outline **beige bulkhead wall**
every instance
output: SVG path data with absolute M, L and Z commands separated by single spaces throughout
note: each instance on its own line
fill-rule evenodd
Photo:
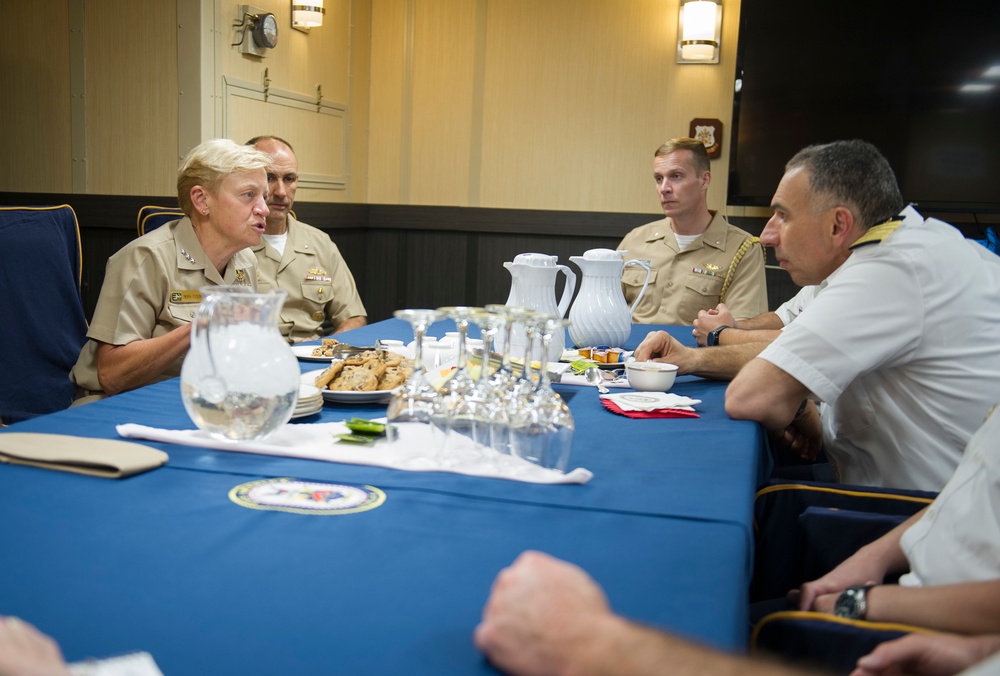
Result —
M 714 161 L 710 206 L 722 209 L 725 195 L 739 9 L 739 0 L 723 0 L 723 43 L 720 65 L 675 64 L 678 0 L 327 0 L 324 25 L 307 35 L 290 28 L 290 0 L 254 0 L 254 7 L 275 13 L 279 26 L 279 44 L 263 58 L 242 54 L 230 44 L 238 40 L 239 3 L 229 0 L 53 0 L 46 28 L 38 26 L 27 3 L 12 3 L 15 29 L 1 48 L 0 87 L 23 105 L 7 106 L 9 159 L 0 169 L 0 190 L 136 195 L 173 194 L 177 161 L 196 141 L 222 135 L 240 141 L 263 132 L 286 137 L 296 148 L 303 177 L 298 199 L 316 201 L 656 213 L 658 206 L 651 179 L 652 150 L 666 138 L 687 134 L 692 118 L 717 118 L 724 124 L 723 156 Z

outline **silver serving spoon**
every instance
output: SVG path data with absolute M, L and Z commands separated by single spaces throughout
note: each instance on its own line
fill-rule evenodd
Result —
M 584 374 L 588 382 L 596 386 L 600 394 L 605 394 L 609 393 L 609 389 L 603 384 L 603 375 L 597 366 L 587 368 L 584 372 Z

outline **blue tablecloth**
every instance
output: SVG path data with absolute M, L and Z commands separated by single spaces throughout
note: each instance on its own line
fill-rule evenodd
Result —
M 763 439 L 757 425 L 729 420 L 722 407 L 724 384 L 680 377 L 672 391 L 702 399 L 698 419 L 632 420 L 605 411 L 592 388 L 556 386 L 572 408 L 577 426 L 571 465 L 588 467 L 596 476 L 585 486 L 551 486 L 215 451 L 149 442 L 171 454 L 166 467 L 125 480 L 112 481 L 23 467 L 0 467 L 0 612 L 21 615 L 57 638 L 70 660 L 140 649 L 150 651 L 166 674 L 287 673 L 296 670 L 425 674 L 491 672 L 471 645 L 471 635 L 495 574 L 525 548 L 540 549 L 582 565 L 605 587 L 615 611 L 732 650 L 745 645 L 746 590 L 750 576 L 752 495 L 761 475 Z M 178 382 L 174 380 L 12 426 L 9 431 L 40 431 L 115 439 L 114 425 L 125 421 L 170 428 L 193 428 L 181 405 Z M 279 477 L 377 486 L 388 495 L 385 504 L 371 511 L 337 517 L 247 510 L 228 499 L 229 489 L 250 480 Z M 369 345 L 377 338 L 410 339 L 408 325 L 392 320 L 354 331 L 345 339 Z M 313 421 L 384 415 L 384 406 L 328 406 Z M 651 327 L 636 327 L 628 345 L 633 348 Z M 690 329 L 669 329 L 689 343 Z M 431 334 L 440 335 L 449 327 L 437 324 Z

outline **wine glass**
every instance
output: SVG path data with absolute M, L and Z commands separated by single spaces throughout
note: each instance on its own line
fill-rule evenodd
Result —
M 450 377 L 439 387 L 432 420 L 433 424 L 442 432 L 445 437 L 442 458 L 444 464 L 455 464 L 469 459 L 460 457 L 460 449 L 469 446 L 455 436 L 454 432 L 473 440 L 474 415 L 471 406 L 467 405 L 467 399 L 471 396 L 475 383 L 467 367 L 467 357 L 466 340 L 470 317 L 477 312 L 482 312 L 484 308 L 461 306 L 449 306 L 437 308 L 445 316 L 454 320 L 458 331 L 458 352 L 456 368 Z
M 499 366 L 490 378 L 494 391 L 502 394 L 512 387 L 516 379 L 511 365 L 510 352 L 511 334 L 514 322 L 512 317 L 513 313 L 524 312 L 525 308 L 514 308 L 498 304 L 490 304 L 485 306 L 487 312 L 497 315 L 504 320 L 503 329 L 503 339 L 501 343 L 501 358 Z
M 464 395 L 473 389 L 474 382 L 467 368 L 467 350 L 466 341 L 470 317 L 475 313 L 485 311 L 482 307 L 450 306 L 437 308 L 443 315 L 454 320 L 458 331 L 457 347 L 458 351 L 457 362 L 455 370 L 449 378 L 439 387 L 439 393 L 443 395 L 460 394 Z
M 422 360 L 422 349 L 424 337 L 429 326 L 444 318 L 444 314 L 436 310 L 426 309 L 407 309 L 394 312 L 395 317 L 410 323 L 414 334 L 414 363 L 413 372 L 405 383 L 393 395 L 387 408 L 387 434 L 391 444 L 398 441 L 398 425 L 408 423 L 417 423 L 432 424 L 438 393 L 427 379 Z
M 529 395 L 521 399 L 511 418 L 510 425 L 510 442 L 512 454 L 534 464 L 564 473 L 568 465 L 575 428 L 575 424 L 571 411 L 559 394 L 552 389 L 545 360 L 555 332 L 564 330 L 570 320 L 551 316 L 542 316 L 535 321 L 535 332 L 539 339 L 543 356 L 537 382 Z
M 535 388 L 535 381 L 532 376 L 532 367 L 534 343 L 537 335 L 537 320 L 541 315 L 535 311 L 523 309 L 511 310 L 510 317 L 511 321 L 521 326 L 525 334 L 523 365 L 520 374 L 516 377 L 510 388 L 504 393 L 504 397 L 509 415 L 513 415 L 516 410 L 523 405 L 525 399 L 529 397 Z
M 507 430 L 508 420 L 502 393 L 497 384 L 488 374 L 491 361 L 493 341 L 500 329 L 509 325 L 507 318 L 499 314 L 487 311 L 474 314 L 470 320 L 479 326 L 483 344 L 483 358 L 479 377 L 473 390 L 472 398 L 475 403 L 475 414 L 474 437 L 478 444 L 492 448 L 496 451 L 505 454 L 509 453 L 508 435 Z

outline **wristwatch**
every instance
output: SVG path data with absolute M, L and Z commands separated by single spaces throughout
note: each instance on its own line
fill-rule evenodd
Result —
M 864 619 L 867 612 L 867 590 L 876 585 L 868 585 L 864 586 L 853 586 L 849 587 L 842 592 L 835 603 L 834 610 L 835 615 L 849 619 Z
M 706 339 L 706 346 L 710 347 L 717 346 L 719 337 L 722 331 L 726 329 L 731 327 L 727 325 L 720 325 L 707 334 Z

